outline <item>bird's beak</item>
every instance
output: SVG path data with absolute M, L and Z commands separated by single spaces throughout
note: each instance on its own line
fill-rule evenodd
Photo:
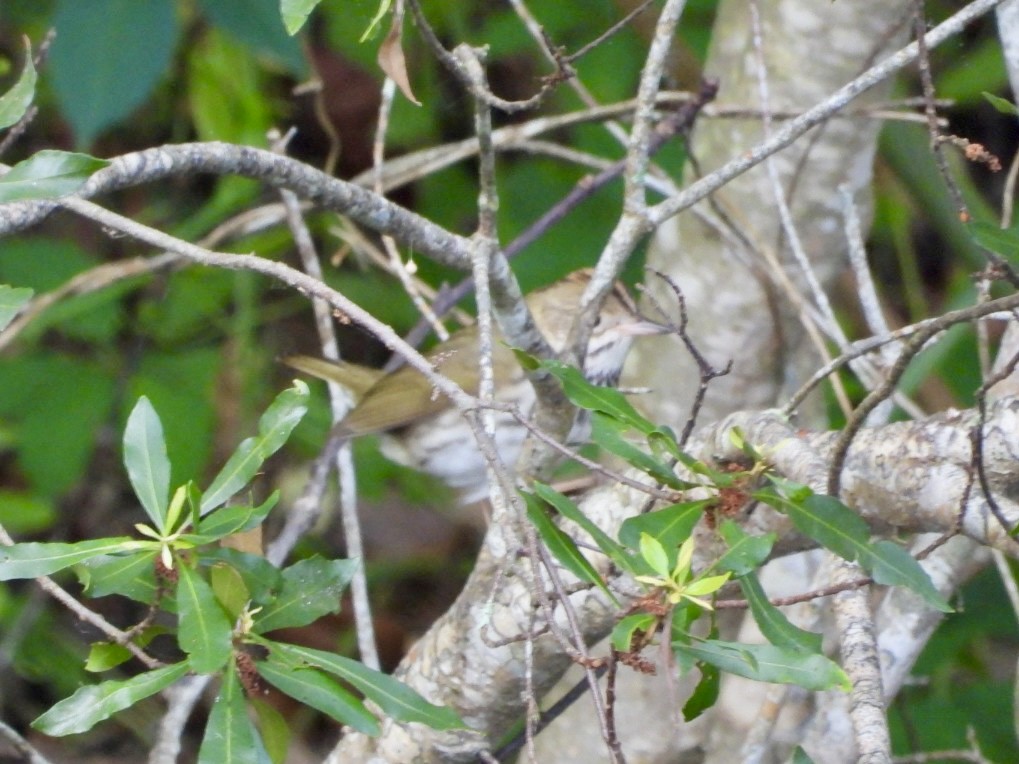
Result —
M 639 317 L 631 322 L 625 323 L 617 327 L 619 332 L 625 335 L 634 337 L 655 335 L 671 333 L 674 329 L 670 326 L 658 323 L 642 317 Z

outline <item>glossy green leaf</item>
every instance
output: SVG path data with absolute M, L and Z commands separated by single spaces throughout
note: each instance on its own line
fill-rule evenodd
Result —
M 0 581 L 48 575 L 94 557 L 146 548 L 150 544 L 125 537 L 113 537 L 89 540 L 73 543 L 41 543 L 33 542 L 16 544 L 12 546 L 0 546 Z
M 0 284 L 0 331 L 4 330 L 22 309 L 31 299 L 34 293 L 32 289 L 23 287 L 17 288 L 4 284 Z
M 331 677 L 309 668 L 296 668 L 291 664 L 271 658 L 257 663 L 259 674 L 268 682 L 286 694 L 365 734 L 376 736 L 380 730 L 378 720 L 365 708 L 363 703 Z
M 764 637 L 775 646 L 807 653 L 820 653 L 822 648 L 822 635 L 801 629 L 792 624 L 784 614 L 775 606 L 771 604 L 757 577 L 753 572 L 740 576 L 737 580 L 749 605 L 754 620 Z
M 614 540 L 585 515 L 569 498 L 543 483 L 535 482 L 532 487 L 536 495 L 551 506 L 565 518 L 575 523 L 583 530 L 589 534 L 599 549 L 609 557 L 617 567 L 627 571 L 633 571 L 634 562 L 632 558 L 620 544 Z
M 271 764 L 270 759 L 248 715 L 244 691 L 232 661 L 224 675 L 223 680 L 210 712 L 198 757 L 199 764 Z
M 360 561 L 356 560 L 327 560 L 320 557 L 314 557 L 297 562 L 282 571 L 282 587 L 279 595 L 256 615 L 254 630 L 260 634 L 280 628 L 304 626 L 328 613 L 338 612 L 341 606 L 341 597 Z
M 150 605 L 157 592 L 154 570 L 155 561 L 159 553 L 158 549 L 152 548 L 138 553 L 125 555 L 104 555 L 83 561 L 76 570 L 86 593 L 94 598 L 115 594 L 127 597 Z
M 647 613 L 634 613 L 623 617 L 617 622 L 612 631 L 611 636 L 612 645 L 617 651 L 626 652 L 631 650 L 635 633 L 639 631 L 646 631 L 654 626 L 657 621 L 656 617 Z
M 579 579 L 596 585 L 612 598 L 612 595 L 601 576 L 591 563 L 582 555 L 574 541 L 553 522 L 546 512 L 544 503 L 536 495 L 521 491 L 521 496 L 525 499 L 527 515 L 537 531 L 539 536 L 559 563 Z
M 762 536 L 753 536 L 746 533 L 738 524 L 726 519 L 719 527 L 719 532 L 729 548 L 719 559 L 714 567 L 731 572 L 736 576 L 745 575 L 759 568 L 769 557 L 777 536 L 773 532 Z
M 167 76 L 180 28 L 176 2 L 169 0 L 60 0 L 52 21 L 57 33 L 49 61 L 49 70 L 60 107 L 72 125 L 78 146 L 89 145 L 101 131 L 125 118 L 146 100 L 160 79 Z
M 178 638 L 179 646 L 188 654 L 190 667 L 197 673 L 212 673 L 222 668 L 229 659 L 232 647 L 231 640 L 232 626 L 209 585 L 199 574 L 188 565 L 178 564 L 179 576 L 177 587 L 177 604 L 179 623 Z
M 721 674 L 717 667 L 700 661 L 697 665 L 701 675 L 700 679 L 692 694 L 684 705 L 682 711 L 684 720 L 688 722 L 698 717 L 715 704 L 719 695 L 721 679 Z
M 129 417 L 124 431 L 123 446 L 124 463 L 132 486 L 142 506 L 155 528 L 165 533 L 171 531 L 166 526 L 166 515 L 169 496 L 170 476 L 170 465 L 167 455 L 162 425 L 158 415 L 147 398 L 142 396 L 137 402 Z
M 97 171 L 108 165 L 108 161 L 99 159 L 83 154 L 54 150 L 43 150 L 16 164 L 0 180 L 0 203 L 31 200 L 56 199 L 75 192 Z
M 33 62 L 31 48 L 26 43 L 25 65 L 17 82 L 5 93 L 0 98 L 0 129 L 4 129 L 18 122 L 26 112 L 31 104 L 34 97 L 37 74 Z
M 146 672 L 127 680 L 113 680 L 81 688 L 70 697 L 57 703 L 32 723 L 34 728 L 48 735 L 59 736 L 87 731 L 99 722 L 168 687 L 187 674 L 188 666 L 184 662 Z
M 417 722 L 439 730 L 464 728 L 465 724 L 452 709 L 430 703 L 409 686 L 386 674 L 370 669 L 360 662 L 324 651 L 295 645 L 271 643 L 272 652 L 279 652 L 287 662 L 304 662 L 333 674 L 357 688 L 367 698 L 379 706 L 385 714 L 400 722 Z
M 281 0 L 280 5 L 280 10 L 282 18 L 288 34 L 294 35 L 302 28 L 310 14 L 321 0 Z
M 621 458 L 631 465 L 644 472 L 661 484 L 677 490 L 686 490 L 693 486 L 688 482 L 680 479 L 669 465 L 662 462 L 624 438 L 621 431 L 626 427 L 623 422 L 595 411 L 592 415 L 592 442 Z
M 296 379 L 293 386 L 279 394 L 260 419 L 257 437 L 245 438 L 203 495 L 200 512 L 204 515 L 224 503 L 247 484 L 259 471 L 264 461 L 282 446 L 306 412 L 309 390 L 307 384 Z
M 838 689 L 849 692 L 850 686 L 849 679 L 837 664 L 820 654 L 810 654 L 769 645 L 756 645 L 726 642 L 718 640 L 695 640 L 688 643 L 673 641 L 673 649 L 677 652 L 717 667 L 721 670 L 757 681 L 796 685 L 815 691 Z
M 645 533 L 659 541 L 667 549 L 674 549 L 689 537 L 697 523 L 712 500 L 704 499 L 670 505 L 664 508 L 626 519 L 620 527 L 619 537 L 621 542 L 628 547 L 635 549 L 639 546 L 641 535 Z

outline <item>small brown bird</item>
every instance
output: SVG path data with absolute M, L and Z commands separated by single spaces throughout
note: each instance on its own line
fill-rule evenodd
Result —
M 341 433 L 353 436 L 383 432 L 382 453 L 393 461 L 436 476 L 458 491 L 465 504 L 487 495 L 486 464 L 465 421 L 443 396 L 437 395 L 428 380 L 407 365 L 390 374 L 346 362 L 336 363 L 306 356 L 290 356 L 283 363 L 309 375 L 338 383 L 348 389 L 357 402 L 345 419 L 337 425 Z M 624 287 L 618 283 L 605 301 L 590 338 L 584 364 L 585 378 L 598 385 L 616 385 L 633 340 L 638 336 L 663 333 L 669 329 L 640 317 Z M 593 273 L 585 268 L 525 297 L 539 330 L 557 354 L 563 350 L 583 292 Z M 437 370 L 474 395 L 479 388 L 477 327 L 466 327 L 425 354 Z M 534 406 L 535 393 L 511 350 L 496 337 L 492 347 L 496 400 L 515 404 L 525 413 Z M 496 445 L 504 464 L 514 465 L 528 431 L 508 414 L 495 414 Z M 577 441 L 575 425 L 570 441 Z

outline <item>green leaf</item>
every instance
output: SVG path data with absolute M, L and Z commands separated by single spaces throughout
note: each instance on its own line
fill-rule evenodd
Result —
M 363 703 L 332 678 L 310 668 L 295 668 L 292 664 L 279 661 L 271 656 L 268 660 L 256 663 L 260 676 L 286 694 L 365 734 L 374 736 L 380 733 L 379 721 L 365 708 Z
M 753 536 L 747 533 L 737 524 L 729 520 L 724 520 L 719 529 L 720 534 L 729 548 L 718 560 L 715 567 L 732 572 L 736 576 L 745 575 L 759 568 L 768 558 L 777 537 L 773 532 L 762 536 Z
M 30 200 L 56 199 L 73 193 L 82 187 L 92 174 L 106 166 L 110 163 L 84 154 L 52 150 L 43 150 L 13 166 L 10 171 L 0 178 L 0 203 Z
M 554 523 L 545 511 L 545 504 L 532 493 L 520 492 L 526 503 L 527 515 L 535 527 L 540 537 L 554 557 L 568 570 L 579 579 L 596 585 L 615 600 L 601 576 L 587 558 L 582 555 L 574 541 Z
M 579 370 L 555 360 L 540 361 L 538 366 L 547 371 L 561 381 L 564 392 L 573 404 L 584 409 L 600 412 L 625 424 L 646 435 L 655 431 L 656 427 L 639 413 L 620 391 L 614 388 L 595 385 L 587 380 Z M 516 351 L 518 358 L 527 355 Z
M 58 34 L 49 60 L 53 87 L 62 110 L 73 127 L 77 144 L 83 146 L 90 144 L 101 131 L 126 117 L 145 101 L 161 78 L 167 77 L 180 28 L 177 4 L 171 0 L 61 0 L 51 22 Z
M 996 225 L 980 221 L 975 221 L 969 225 L 969 229 L 977 243 L 983 247 L 1010 259 L 1013 263 L 1019 260 L 1019 233 L 1014 229 L 1003 229 Z
M 0 524 L 10 533 L 15 536 L 40 534 L 52 530 L 55 524 L 61 517 L 54 501 L 31 490 L 13 491 L 0 489 Z
M 982 95 L 998 112 L 1011 116 L 1019 116 L 1019 107 L 1005 99 L 983 90 Z
M 536 495 L 559 512 L 562 516 L 573 522 L 590 535 L 601 551 L 605 553 L 613 562 L 616 566 L 623 570 L 633 572 L 634 568 L 634 560 L 619 543 L 614 540 L 585 515 L 569 498 L 543 483 L 535 482 L 533 488 Z
M 48 575 L 85 560 L 107 554 L 132 551 L 149 547 L 150 542 L 140 542 L 127 537 L 111 537 L 72 543 L 20 543 L 13 546 L 0 546 L 0 581 Z
M 245 695 L 232 660 L 211 709 L 198 757 L 199 764 L 270 764 L 270 759 L 247 713 Z
M 187 664 L 183 662 L 144 673 L 127 680 L 113 680 L 81 688 L 70 697 L 57 703 L 32 723 L 34 728 L 48 735 L 59 736 L 87 731 L 99 722 L 168 687 L 186 674 L 188 670 Z
M 626 425 L 618 420 L 595 411 L 592 416 L 592 442 L 625 460 L 631 465 L 644 472 L 660 483 L 676 490 L 686 490 L 692 487 L 692 484 L 677 477 L 672 468 L 628 441 L 621 434 Z
M 4 330 L 16 316 L 23 306 L 29 302 L 35 292 L 29 288 L 18 288 L 3 284 L 0 287 L 0 331 Z
M 34 97 L 37 76 L 32 57 L 31 47 L 26 43 L 25 65 L 17 82 L 5 93 L 0 98 L 0 129 L 6 128 L 18 122 L 26 112 L 31 104 Z
M 663 579 L 669 579 L 671 575 L 671 566 L 668 553 L 661 543 L 648 533 L 641 533 L 638 546 L 641 556 L 651 569 Z
M 239 572 L 234 568 L 224 563 L 219 563 L 211 567 L 209 573 L 211 587 L 218 601 L 226 611 L 229 617 L 236 620 L 241 614 L 250 600 L 250 594 Z
M 307 411 L 309 388 L 303 381 L 295 380 L 293 386 L 279 394 L 259 420 L 258 436 L 245 439 L 231 457 L 204 494 L 200 511 L 204 515 L 224 503 L 247 484 L 259 471 L 264 461 L 284 444 L 292 431 Z
M 321 0 L 281 0 L 280 5 L 280 10 L 283 21 L 288 34 L 294 35 L 302 28 L 308 17 Z
M 210 513 L 198 523 L 195 534 L 186 534 L 185 538 L 190 542 L 200 545 L 214 542 L 230 535 L 252 529 L 261 524 L 279 500 L 280 493 L 277 489 L 264 503 L 256 507 L 238 505 L 222 507 Z
M 723 671 L 757 681 L 796 685 L 815 691 L 838 689 L 849 692 L 851 682 L 839 666 L 823 655 L 805 653 L 769 645 L 756 645 L 709 640 L 695 640 L 689 643 L 674 640 L 673 648 L 676 652 L 717 667 Z
M 114 594 L 124 596 L 151 605 L 157 591 L 154 570 L 155 560 L 159 553 L 158 549 L 153 548 L 138 553 L 125 555 L 104 555 L 84 560 L 76 570 L 86 593 L 91 597 L 96 598 Z
M 878 584 L 904 586 L 921 596 L 929 605 L 946 614 L 954 610 L 935 588 L 929 576 L 917 560 L 898 544 L 888 540 L 880 540 L 869 547 L 868 553 L 861 555 L 860 564 L 874 579 Z
M 379 26 L 392 5 L 392 0 L 379 0 L 379 6 L 369 25 L 359 39 L 359 42 L 363 43 L 371 37 Z
M 279 594 L 283 580 L 281 572 L 263 556 L 225 547 L 214 547 L 201 552 L 202 563 L 224 562 L 238 571 L 255 605 L 267 605 Z
M 290 721 L 285 717 L 269 703 L 259 697 L 251 697 L 248 702 L 257 715 L 257 727 L 266 750 L 273 764 L 285 764 L 287 754 L 291 737 Z
M 219 670 L 228 662 L 231 652 L 232 626 L 208 583 L 190 566 L 178 563 L 179 577 L 177 588 L 177 603 L 179 623 L 178 643 L 189 656 L 189 664 L 196 673 L 212 673 Z
M 814 764 L 814 760 L 809 756 L 801 746 L 796 746 L 790 760 L 790 764 Z
M 128 661 L 132 656 L 131 652 L 123 645 L 106 642 L 99 642 L 91 645 L 85 664 L 85 670 L 92 672 L 99 673 L 107 671 Z
M 646 631 L 656 625 L 657 617 L 647 613 L 633 613 L 622 618 L 614 627 L 611 634 L 612 645 L 618 652 L 629 652 L 632 648 L 634 635 L 638 631 Z
M 281 628 L 303 626 L 313 622 L 327 613 L 338 612 L 341 606 L 341 596 L 355 570 L 361 563 L 357 560 L 327 560 L 317 556 L 298 562 L 282 571 L 282 588 L 278 596 L 264 607 L 255 617 L 254 629 L 258 634 Z
M 200 0 L 199 4 L 206 15 L 220 29 L 245 45 L 262 59 L 271 58 L 274 68 L 283 67 L 298 80 L 309 77 L 308 65 L 299 43 L 289 35 L 282 21 L 280 0 Z
M 452 709 L 430 703 L 412 688 L 392 677 L 371 669 L 356 661 L 324 651 L 299 646 L 274 643 L 268 643 L 272 651 L 281 655 L 288 661 L 302 661 L 333 674 L 357 688 L 365 697 L 379 706 L 385 714 L 398 721 L 406 723 L 417 722 L 438 730 L 460 729 L 466 726 Z
M 720 671 L 713 665 L 703 662 L 697 663 L 701 677 L 693 692 L 683 707 L 682 711 L 684 720 L 688 722 L 698 717 L 715 704 L 719 695 L 721 676 Z
M 706 508 L 713 502 L 712 498 L 694 501 L 677 503 L 652 512 L 628 518 L 621 525 L 619 535 L 620 541 L 628 547 L 634 549 L 638 548 L 642 534 L 646 534 L 657 540 L 665 549 L 674 549 L 689 537 Z
M 755 573 L 747 573 L 737 579 L 748 603 L 755 622 L 765 638 L 775 646 L 805 653 L 821 653 L 822 645 L 822 635 L 801 629 L 791 623 L 779 609 L 770 603 Z
M 934 587 L 929 577 L 917 561 L 892 542 L 886 541 L 870 542 L 868 528 L 864 520 L 834 496 L 810 494 L 801 502 L 793 502 L 781 496 L 785 488 L 785 481 L 773 479 L 779 489 L 779 495 L 765 490 L 755 495 L 786 513 L 799 531 L 845 559 L 857 562 L 865 572 L 881 584 L 906 586 L 918 594 L 933 607 L 943 612 L 951 612 L 951 608 Z
M 137 402 L 128 419 L 123 438 L 124 463 L 132 486 L 142 506 L 156 529 L 167 534 L 171 529 L 166 527 L 166 515 L 169 495 L 170 477 L 170 465 L 167 455 L 162 425 L 158 415 L 147 398 L 143 395 Z

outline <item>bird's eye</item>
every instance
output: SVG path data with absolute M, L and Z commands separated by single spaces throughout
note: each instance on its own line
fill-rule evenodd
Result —
M 594 324 L 594 328 L 598 328 L 602 323 L 603 319 L 603 317 L 600 313 L 596 318 L 596 320 Z

